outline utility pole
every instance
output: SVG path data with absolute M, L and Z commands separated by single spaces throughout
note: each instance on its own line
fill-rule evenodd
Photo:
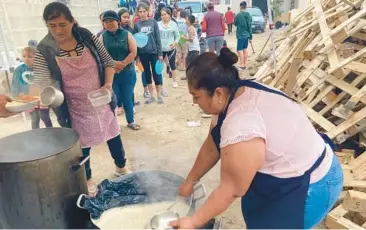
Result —
M 274 69 L 275 77 L 277 73 L 276 64 L 276 54 L 275 37 L 275 26 L 273 22 L 272 9 L 271 4 L 271 0 L 267 0 L 268 16 L 269 21 L 269 25 L 273 25 L 273 28 L 270 35 L 271 36 L 272 50 L 272 54 Z

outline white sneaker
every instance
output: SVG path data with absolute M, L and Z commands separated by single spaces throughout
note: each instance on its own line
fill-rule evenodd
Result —
M 173 88 L 177 88 L 179 86 L 177 82 L 173 82 L 172 84 Z

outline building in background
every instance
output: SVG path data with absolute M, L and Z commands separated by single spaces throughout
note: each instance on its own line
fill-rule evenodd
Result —
M 44 0 L 0 0 L 0 32 L 4 35 L 5 41 L 0 37 L 0 67 L 11 66 L 17 65 L 16 58 L 20 56 L 20 51 L 27 46 L 29 40 L 36 40 L 39 42 L 47 33 L 47 29 L 42 18 L 43 10 L 48 3 L 54 1 Z M 113 10 L 117 10 L 119 0 L 57 0 L 57 2 L 61 2 L 69 6 L 75 18 L 80 25 L 87 28 L 95 33 L 101 30 L 101 24 L 99 20 L 99 16 L 100 12 L 111 9 Z M 4 42 L 6 42 L 7 52 L 5 50 Z

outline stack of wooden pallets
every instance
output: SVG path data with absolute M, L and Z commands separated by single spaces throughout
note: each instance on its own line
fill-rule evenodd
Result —
M 333 210 L 326 216 L 325 225 L 331 229 L 365 229 L 366 227 L 366 180 L 366 154 L 360 155 L 357 159 L 353 159 L 354 151 L 350 150 L 342 150 L 342 152 L 335 152 L 343 165 L 344 179 L 344 190 L 342 193 L 341 197 Z
M 287 31 L 287 36 L 276 49 L 276 62 L 271 58 L 265 62 L 254 77 L 259 81 L 282 90 L 299 102 L 308 116 L 319 131 L 326 133 L 339 144 L 344 142 L 351 137 L 359 143 L 360 147 L 366 147 L 366 40 L 366 0 L 355 1 L 345 0 L 317 0 L 295 18 L 291 23 Z
M 279 44 L 276 50 L 276 59 L 270 58 L 262 66 L 255 75 L 256 80 L 282 90 L 290 96 L 299 102 L 310 119 L 318 130 L 325 133 L 341 146 L 346 141 L 352 140 L 362 148 L 366 148 L 366 0 L 317 0 L 290 22 L 286 37 Z M 366 152 L 354 159 L 354 150 L 343 150 L 336 155 L 341 160 L 344 174 L 344 190 L 339 201 L 332 211 L 328 214 L 325 223 L 328 228 L 335 229 L 366 229 Z

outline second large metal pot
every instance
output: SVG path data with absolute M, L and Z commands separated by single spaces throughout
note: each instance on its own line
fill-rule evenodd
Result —
M 79 137 L 77 133 L 71 129 L 59 128 L 48 128 L 29 131 L 17 134 L 0 139 L 0 226 L 3 228 L 15 228 L 20 229 L 39 228 L 57 228 L 61 229 L 70 228 L 86 228 L 88 221 L 88 214 L 85 210 L 81 210 L 76 207 L 75 203 L 79 195 L 87 192 L 87 186 L 84 166 L 79 163 L 83 161 L 81 149 L 79 143 Z

